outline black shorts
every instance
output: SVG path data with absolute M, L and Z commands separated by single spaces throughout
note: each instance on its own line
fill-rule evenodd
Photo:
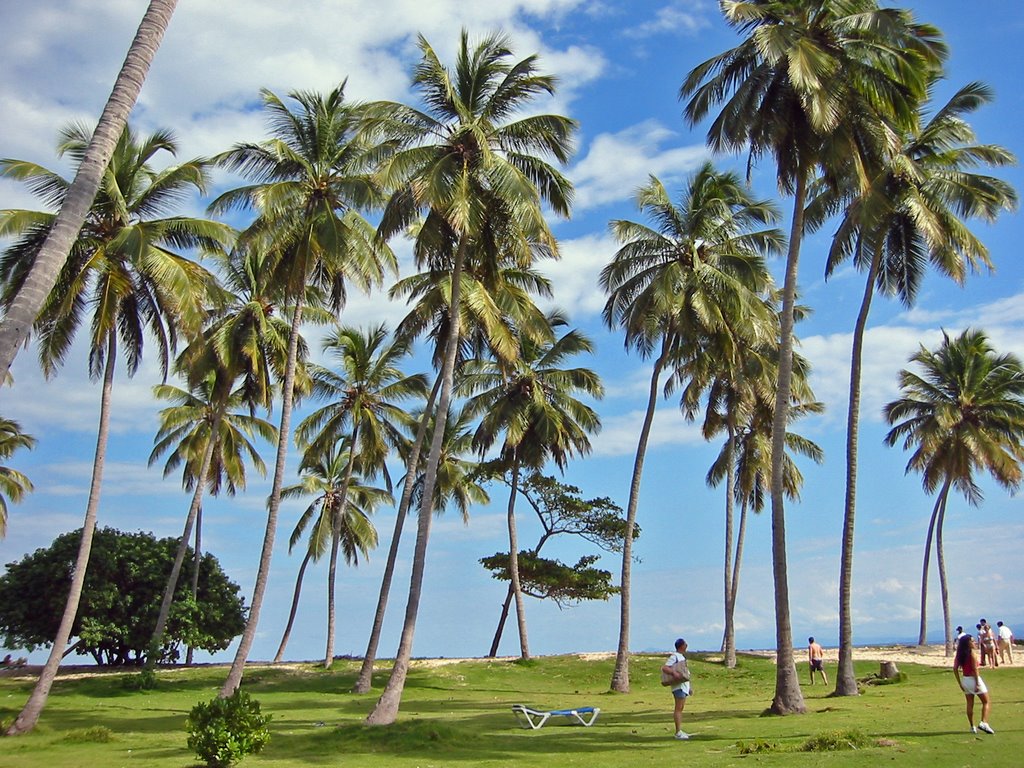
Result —
M 810 661 L 810 667 L 811 671 L 816 671 L 823 672 L 823 659 L 814 659 Z

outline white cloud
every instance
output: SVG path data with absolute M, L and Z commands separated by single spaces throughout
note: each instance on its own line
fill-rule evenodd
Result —
M 602 431 L 591 439 L 594 456 L 618 456 L 635 454 L 637 447 L 640 426 L 643 422 L 645 414 L 641 409 L 614 416 L 602 418 Z M 649 438 L 648 451 L 672 445 L 701 445 L 705 442 L 700 433 L 700 425 L 685 422 L 677 407 L 656 409 Z
M 626 28 L 624 33 L 627 37 L 638 38 L 644 38 L 659 34 L 692 34 L 711 25 L 709 20 L 703 13 L 703 3 L 691 1 L 685 2 L 678 2 L 662 7 L 656 11 L 652 18 L 640 24 Z

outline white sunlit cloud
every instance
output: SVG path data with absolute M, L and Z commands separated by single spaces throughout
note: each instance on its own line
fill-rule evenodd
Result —
M 639 430 L 639 425 L 643 423 L 645 412 L 638 410 L 623 414 L 603 417 L 601 432 L 592 438 L 593 454 L 597 456 L 614 456 L 629 455 L 636 452 Z M 648 444 L 648 451 L 671 445 L 701 445 L 705 443 L 698 424 L 685 422 L 677 407 L 656 409 Z
M 659 34 L 674 33 L 693 33 L 710 26 L 710 21 L 703 12 L 705 5 L 697 0 L 678 0 L 657 10 L 651 19 L 640 24 L 626 28 L 623 33 L 626 37 L 635 38 L 644 38 Z

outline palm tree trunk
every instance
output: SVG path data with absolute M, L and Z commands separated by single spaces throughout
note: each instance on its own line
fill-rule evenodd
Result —
M 521 653 L 521 659 L 530 659 L 526 625 L 525 608 L 522 589 L 519 576 L 518 557 L 518 542 L 515 515 L 515 506 L 519 469 L 519 459 L 515 457 L 512 472 L 512 478 L 509 502 L 507 512 L 507 522 L 510 546 L 509 561 L 510 581 L 514 594 Z
M 191 581 L 191 593 L 193 605 L 196 605 L 198 600 L 198 589 L 202 557 L 201 542 L 202 518 L 202 507 L 201 504 L 196 514 L 194 555 L 193 564 L 194 566 Z M 194 648 L 189 644 L 186 653 L 186 658 L 185 663 L 187 666 L 193 664 Z
M 736 666 L 735 634 L 730 606 L 733 602 L 732 561 L 734 512 L 735 468 L 734 456 L 735 450 L 735 414 L 731 408 L 728 415 L 727 459 L 728 463 L 727 470 L 725 522 L 724 585 L 724 629 L 723 646 L 725 667 L 732 669 Z
M 620 628 L 615 667 L 611 679 L 610 690 L 626 694 L 630 691 L 629 676 L 629 635 L 632 546 L 644 460 L 658 397 L 660 373 L 665 363 L 670 345 L 669 336 L 663 339 L 661 354 L 655 363 L 651 378 L 647 408 L 638 443 L 631 482 L 623 544 L 620 592 Z
M 288 354 L 282 391 L 282 407 L 274 477 L 268 504 L 267 524 L 248 618 L 233 663 L 219 694 L 223 699 L 233 695 L 240 685 L 246 661 L 255 637 L 270 567 L 279 511 L 288 446 L 290 439 L 290 426 L 299 334 L 303 308 L 302 299 L 297 298 L 290 332 Z
M 109 431 L 110 408 L 117 350 L 116 330 L 111 330 L 108 336 L 104 376 L 102 384 L 98 434 L 88 501 L 77 555 L 64 611 L 46 663 L 26 704 L 15 720 L 6 730 L 6 735 L 11 736 L 27 733 L 34 728 L 45 706 L 76 619 L 85 578 L 96 524 Z
M 932 542 L 941 505 L 941 500 L 944 493 L 948 492 L 950 480 L 948 477 L 944 484 L 942 491 L 937 497 L 929 523 L 923 559 L 920 610 L 920 623 L 918 645 L 923 647 L 927 642 L 927 627 L 926 623 L 927 613 L 927 594 L 928 572 L 930 561 L 930 555 L 932 547 Z
M 82 160 L 54 222 L 23 285 L 0 323 L 0 382 L 5 380 L 15 356 L 28 337 L 34 322 L 53 288 L 99 189 L 104 173 L 142 87 L 151 64 L 177 4 L 177 0 L 151 0 L 127 54 Z
M 352 689 L 354 693 L 365 693 L 370 690 L 372 682 L 372 674 L 398 554 L 399 543 L 415 486 L 420 455 L 442 377 L 437 375 L 420 421 L 406 471 L 406 476 L 384 571 L 376 610 L 368 644 L 356 683 Z
M 412 652 L 413 640 L 421 595 L 426 553 L 433 513 L 433 499 L 453 384 L 455 363 L 461 333 L 459 312 L 462 270 L 468 244 L 464 236 L 456 252 L 452 281 L 449 331 L 441 375 L 442 380 L 432 442 L 425 471 L 421 506 L 418 514 L 417 535 L 414 551 L 409 593 L 399 646 L 391 674 L 381 696 L 366 719 L 367 724 L 374 725 L 392 724 L 396 721 Z
M 951 623 L 948 590 L 948 583 L 945 565 L 943 542 L 943 527 L 948 497 L 948 487 L 942 496 L 940 510 L 936 525 L 936 553 L 940 582 L 940 589 L 944 621 L 944 639 L 945 657 L 950 657 L 953 652 L 953 639 L 951 633 Z
M 273 659 L 273 663 L 278 663 L 282 660 L 286 645 L 287 645 L 297 612 L 297 608 L 299 601 L 305 571 L 312 558 L 312 552 L 308 547 L 306 553 L 302 561 L 298 572 L 294 589 L 292 602 L 287 623 L 278 649 Z
M 503 602 L 496 631 L 489 650 L 488 658 L 495 658 L 497 653 L 514 594 L 514 590 L 510 582 L 507 591 L 506 596 Z
M 155 666 L 164 634 L 181 570 L 191 538 L 192 529 L 199 511 L 217 443 L 217 437 L 222 420 L 223 409 L 218 408 L 211 425 L 209 437 L 201 463 L 195 489 L 185 523 L 183 532 L 165 588 L 156 624 L 149 646 L 146 662 L 146 667 L 151 669 Z
M 853 660 L 852 607 L 851 603 L 858 458 L 859 417 L 861 391 L 860 387 L 864 337 L 881 256 L 880 249 L 875 249 L 867 276 L 865 290 L 857 317 L 852 341 L 846 451 L 846 484 L 839 587 L 839 653 L 836 679 L 835 694 L 841 696 L 859 695 Z
M 735 667 L 736 662 L 735 625 L 735 610 L 740 582 L 740 572 L 745 536 L 748 508 L 745 500 L 741 505 L 740 517 L 737 531 L 735 555 L 733 564 L 732 587 L 729 602 L 727 606 L 727 614 L 729 625 L 733 632 L 732 651 L 732 659 L 726 658 L 726 663 L 730 668 Z
M 797 674 L 793 650 L 786 553 L 783 467 L 785 452 L 785 443 L 791 394 L 794 312 L 800 248 L 803 230 L 804 210 L 808 173 L 802 169 L 798 171 L 783 293 L 783 304 L 780 322 L 780 335 L 778 381 L 773 418 L 771 449 L 772 554 L 775 595 L 777 662 L 775 695 L 770 709 L 775 714 L 804 713 L 806 709 Z
M 335 596 L 337 563 L 340 541 L 342 520 L 344 516 L 347 503 L 347 495 L 353 474 L 356 455 L 356 448 L 358 440 L 358 426 L 354 426 L 352 432 L 349 453 L 349 459 L 346 469 L 346 473 L 339 491 L 336 507 L 332 511 L 332 542 L 330 555 L 328 579 L 328 611 L 327 640 L 324 663 L 324 669 L 330 669 L 333 663 L 336 619 L 335 608 L 336 603 Z

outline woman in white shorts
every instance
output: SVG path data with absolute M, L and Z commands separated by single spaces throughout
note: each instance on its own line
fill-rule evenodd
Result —
M 991 704 L 987 687 L 978 673 L 978 663 L 977 648 L 972 635 L 966 634 L 958 641 L 953 670 L 966 699 L 966 712 L 972 734 L 980 730 L 989 734 L 995 734 L 988 722 Z M 976 695 L 982 701 L 982 717 L 976 728 L 974 724 L 974 701 Z

